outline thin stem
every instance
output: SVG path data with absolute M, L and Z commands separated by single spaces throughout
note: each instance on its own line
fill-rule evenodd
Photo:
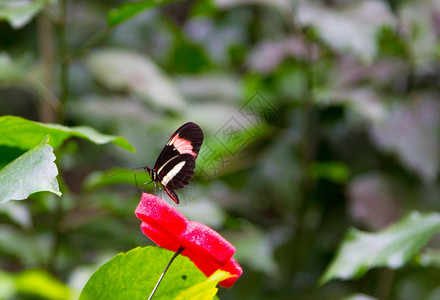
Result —
M 378 299 L 390 299 L 391 292 L 392 290 L 395 273 L 395 272 L 396 271 L 384 268 L 380 270 L 379 271 L 379 278 L 378 283 L 376 289 L 376 293 L 378 297 Z
M 162 274 L 155 286 L 153 290 L 148 299 L 149 300 L 151 300 L 156 291 L 164 276 L 171 264 L 174 260 L 185 248 L 186 247 L 180 246 L 178 250 L 175 253 L 169 262 Z
M 52 123 L 56 122 L 56 115 L 55 115 L 57 108 L 56 104 L 58 100 L 57 99 L 54 92 L 54 78 L 53 74 L 54 66 L 54 41 L 52 25 L 45 15 L 41 14 L 38 18 L 38 31 L 39 51 L 42 63 L 42 82 L 38 82 L 32 74 L 30 80 L 35 80 L 34 84 L 39 84 L 39 92 L 40 96 L 39 107 L 39 120 L 45 123 Z
M 64 59 L 68 53 L 68 49 L 66 29 L 67 17 L 67 0 L 60 0 L 59 5 L 59 20 L 57 25 L 58 46 L 60 69 L 60 82 L 59 80 L 60 88 L 60 101 L 61 106 L 59 115 L 60 123 L 64 123 L 64 108 L 68 98 L 69 94 L 69 69 L 70 61 Z
M 69 62 L 78 57 L 82 56 L 84 53 L 97 44 L 107 37 L 113 30 L 113 27 L 105 27 L 99 31 L 92 36 L 76 49 L 75 49 L 70 53 L 63 58 L 65 62 L 66 61 Z

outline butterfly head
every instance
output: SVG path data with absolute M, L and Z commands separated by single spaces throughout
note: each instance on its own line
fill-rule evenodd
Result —
M 155 169 L 153 169 L 148 166 L 147 166 L 143 168 L 145 169 L 144 170 L 149 174 L 151 178 L 154 182 L 158 181 L 157 175 L 155 171 L 153 170 Z

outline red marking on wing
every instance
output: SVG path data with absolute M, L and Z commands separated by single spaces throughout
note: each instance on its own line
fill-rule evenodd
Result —
M 179 134 L 176 134 L 172 139 L 170 143 L 171 145 L 177 149 L 180 154 L 189 154 L 196 158 L 198 154 L 193 151 L 193 147 L 190 141 L 179 137 Z

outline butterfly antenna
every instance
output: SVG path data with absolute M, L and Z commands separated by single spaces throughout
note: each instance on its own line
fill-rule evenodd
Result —
M 149 167 L 147 166 L 143 167 L 140 167 L 130 168 L 127 170 L 122 171 L 114 173 L 115 174 L 109 174 L 108 177 L 110 177 L 118 175 L 125 173 L 130 172 L 134 170 L 144 169 L 144 170 Z
M 130 168 L 130 170 L 131 170 L 146 169 L 150 167 L 147 166 L 143 166 L 145 167 L 140 167 Z
M 107 175 L 109 177 L 111 177 L 125 173 L 132 171 L 130 170 L 124 170 L 126 171 L 121 171 L 116 173 Z

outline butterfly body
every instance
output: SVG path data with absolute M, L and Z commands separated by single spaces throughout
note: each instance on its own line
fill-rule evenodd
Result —
M 152 180 L 155 184 L 160 183 L 168 195 L 176 204 L 180 203 L 177 194 L 173 191 L 181 189 L 188 185 L 190 180 L 194 175 L 195 163 L 198 153 L 203 142 L 203 133 L 200 127 L 196 123 L 188 122 L 180 127 L 171 137 L 166 144 L 159 156 L 153 168 L 147 167 L 144 168 L 149 174 Z

